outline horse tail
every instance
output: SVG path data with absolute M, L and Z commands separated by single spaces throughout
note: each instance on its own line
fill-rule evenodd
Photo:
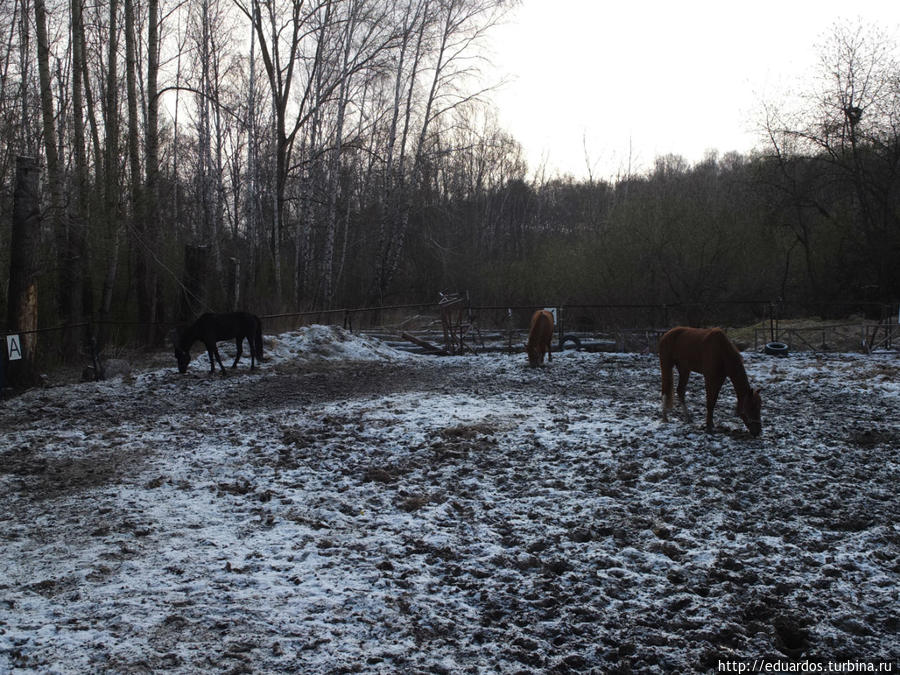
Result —
M 671 355 L 671 350 L 669 342 L 672 337 L 667 334 L 660 338 L 658 349 L 661 371 L 661 392 L 663 396 L 666 407 L 671 405 L 673 390 L 673 372 L 674 362 Z
M 667 401 L 671 401 L 673 393 L 673 368 L 674 364 L 669 359 L 662 356 L 660 357 L 661 367 L 661 392 Z
M 255 344 L 254 346 L 256 359 L 261 361 L 263 357 L 263 342 L 262 337 L 261 320 L 257 317 L 255 317 L 255 333 L 254 338 Z

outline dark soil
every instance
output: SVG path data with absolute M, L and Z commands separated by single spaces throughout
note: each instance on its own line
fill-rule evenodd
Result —
M 4 402 L 0 408 L 0 671 L 33 672 L 716 672 L 724 662 L 900 659 L 900 425 L 896 416 L 898 363 L 894 357 L 748 358 L 751 380 L 764 386 L 764 433 L 754 440 L 733 414 L 734 397 L 728 384 L 719 402 L 713 435 L 681 421 L 659 422 L 658 365 L 652 356 L 567 353 L 541 369 L 526 369 L 523 356 L 357 362 L 334 365 L 283 361 L 212 376 L 196 365 L 183 377 L 172 368 L 113 382 L 53 387 Z M 702 379 L 696 376 L 688 391 L 694 418 L 702 421 Z

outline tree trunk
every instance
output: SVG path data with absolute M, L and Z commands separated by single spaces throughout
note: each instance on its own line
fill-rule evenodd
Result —
M 70 257 L 73 261 L 73 272 L 76 276 L 73 282 L 75 295 L 73 299 L 72 314 L 76 319 L 90 314 L 93 310 L 93 302 L 88 259 L 87 233 L 89 194 L 85 131 L 84 99 L 82 72 L 85 65 L 84 32 L 82 5 L 83 0 L 72 0 L 72 71 L 74 150 L 74 190 L 70 209 L 69 228 Z
M 148 0 L 148 17 L 147 124 L 145 139 L 145 162 L 146 180 L 144 221 L 146 226 L 146 241 L 153 251 L 158 253 L 164 236 L 160 229 L 163 221 L 159 217 L 159 96 L 158 87 L 159 51 L 158 0 Z M 150 345 L 161 346 L 165 333 L 160 328 L 163 319 L 162 304 L 162 286 L 156 266 L 151 265 L 148 270 L 149 298 L 150 310 L 149 319 L 153 324 L 150 336 Z
M 152 322 L 151 289 L 148 267 L 149 248 L 146 233 L 145 215 L 140 157 L 137 88 L 137 38 L 135 31 L 134 0 L 124 0 L 126 56 L 126 83 L 128 118 L 128 131 L 127 142 L 131 181 L 132 223 L 131 234 L 131 251 L 135 265 L 138 322 L 148 325 Z M 149 330 L 141 335 L 144 342 L 149 344 L 152 335 Z
M 334 136 L 334 147 L 331 152 L 328 175 L 330 184 L 328 189 L 329 199 L 326 217 L 323 247 L 321 258 L 320 276 L 322 304 L 324 308 L 331 309 L 334 295 L 334 278 L 335 246 L 338 217 L 338 204 L 341 185 L 341 157 L 343 149 L 344 127 L 351 73 L 349 68 L 356 18 L 355 9 L 351 7 L 351 13 L 346 29 L 342 65 L 342 80 L 339 88 Z
M 227 302 L 227 306 L 229 310 L 234 311 L 238 310 L 242 301 L 241 294 L 241 266 L 240 259 L 236 257 L 232 257 L 228 259 L 227 270 L 227 285 L 226 290 L 228 295 Z
M 118 165 L 119 155 L 118 83 L 117 70 L 118 46 L 117 37 L 117 0 L 111 0 L 109 10 L 109 36 L 107 74 L 106 132 L 104 166 L 105 174 L 104 197 L 105 220 L 107 228 L 107 240 L 111 243 L 107 255 L 107 270 L 104 282 L 100 313 L 102 319 L 108 320 L 111 314 L 114 288 L 117 276 L 120 239 L 120 231 L 119 194 L 120 190 Z M 107 329 L 103 328 L 100 333 L 100 349 L 105 344 Z
M 207 246 L 199 246 L 185 245 L 184 270 L 181 293 L 181 300 L 179 312 L 179 320 L 183 322 L 191 321 L 198 315 L 207 310 L 207 299 L 206 295 L 209 251 Z
M 8 323 L 11 330 L 22 332 L 21 343 L 23 359 L 8 363 L 8 383 L 15 387 L 27 387 L 39 384 L 39 377 L 34 364 L 36 353 L 38 316 L 38 293 L 37 284 L 38 270 L 39 236 L 41 222 L 39 184 L 40 171 L 36 160 L 17 156 L 16 167 L 16 184 L 14 193 L 13 218 L 10 245 L 10 274 L 8 292 Z
M 75 315 L 75 306 L 80 296 L 76 283 L 78 276 L 75 269 L 76 260 L 72 257 L 62 197 L 59 156 L 54 115 L 54 103 L 50 80 L 49 59 L 50 48 L 46 22 L 46 12 L 44 0 L 35 0 L 34 5 L 39 79 L 43 129 L 44 149 L 50 198 L 49 216 L 56 246 L 56 255 L 58 275 L 56 294 L 58 312 L 65 326 L 61 347 L 62 357 L 68 361 L 77 355 L 78 339 L 71 325 L 81 318 Z
M 259 135 L 257 127 L 256 110 L 256 30 L 251 30 L 250 39 L 249 74 L 247 116 L 247 129 L 248 141 L 247 168 L 249 187 L 246 203 L 249 246 L 248 268 L 247 275 L 255 287 L 261 244 L 261 206 L 259 194 L 261 189 L 258 150 Z M 258 6 L 254 6 L 254 17 L 258 11 Z

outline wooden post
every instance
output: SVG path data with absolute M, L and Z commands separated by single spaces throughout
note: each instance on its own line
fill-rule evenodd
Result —
M 774 342 L 776 341 L 775 326 L 775 314 L 774 303 L 770 302 L 768 307 L 769 311 L 770 337 L 770 341 Z
M 8 363 L 8 384 L 15 387 L 33 386 L 41 382 L 35 364 L 37 343 L 38 311 L 38 290 L 37 286 L 39 233 L 41 223 L 39 185 L 40 168 L 34 158 L 16 157 L 16 181 L 14 190 L 13 213 L 10 247 L 10 274 L 8 292 L 8 324 L 12 332 L 20 331 L 23 359 Z
M 558 342 L 560 351 L 562 349 L 562 345 L 564 334 L 564 328 L 563 323 L 565 320 L 565 307 L 556 307 L 556 317 L 555 315 L 558 337 Z

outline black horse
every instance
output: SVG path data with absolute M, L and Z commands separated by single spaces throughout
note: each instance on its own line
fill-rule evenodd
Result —
M 189 350 L 196 341 L 201 340 L 206 347 L 210 362 L 210 373 L 215 372 L 215 361 L 218 361 L 224 375 L 225 368 L 220 357 L 216 344 L 219 340 L 235 339 L 237 352 L 232 368 L 236 367 L 243 353 L 242 346 L 245 337 L 249 343 L 251 359 L 251 369 L 255 368 L 257 359 L 261 361 L 263 352 L 261 324 L 259 317 L 246 312 L 232 312 L 219 314 L 207 313 L 200 316 L 194 323 L 177 333 L 174 340 L 175 353 L 180 373 L 185 373 L 190 360 Z

